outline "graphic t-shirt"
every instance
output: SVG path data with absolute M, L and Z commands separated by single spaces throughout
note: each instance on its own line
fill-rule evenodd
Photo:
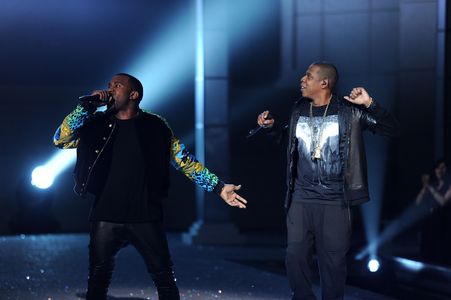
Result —
M 297 175 L 293 197 L 293 201 L 326 204 L 340 205 L 343 198 L 343 187 L 342 164 L 340 159 L 339 144 L 339 135 L 338 106 L 337 102 L 332 100 L 328 108 L 326 116 L 323 118 L 326 106 L 312 107 L 312 117 L 310 117 L 310 105 L 306 105 L 305 109 L 301 110 L 296 129 L 296 137 L 298 141 L 298 152 Z M 319 145 L 320 151 L 320 159 L 313 159 L 315 145 Z

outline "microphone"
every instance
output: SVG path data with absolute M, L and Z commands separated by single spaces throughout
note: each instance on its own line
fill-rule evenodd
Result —
M 103 99 L 103 100 L 99 97 L 101 96 L 97 94 L 95 95 L 84 95 L 79 97 L 78 100 L 82 102 L 92 102 L 90 101 L 97 102 L 107 103 L 110 101 L 107 99 Z
M 248 136 L 247 134 L 246 138 L 249 138 L 256 134 L 257 132 L 261 130 L 262 127 L 263 129 L 263 126 L 259 126 L 254 128 L 250 130 L 249 129 Z
M 250 138 L 251 137 L 261 130 L 261 129 L 265 127 L 259 125 L 259 126 L 256 127 L 250 130 L 249 131 L 247 136 L 246 137 L 246 138 Z M 265 119 L 266 120 L 274 118 L 271 116 L 273 115 L 268 114 Z

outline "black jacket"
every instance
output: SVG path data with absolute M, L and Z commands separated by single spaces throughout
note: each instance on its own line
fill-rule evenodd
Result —
M 74 189 L 77 194 L 84 195 L 88 192 L 98 196 L 102 192 L 109 173 L 112 156 L 112 150 L 116 132 L 115 118 L 103 112 L 94 113 L 95 108 L 79 104 L 72 112 L 67 115 L 55 133 L 53 141 L 55 146 L 65 149 L 77 148 L 77 161 L 74 171 L 76 184 Z M 168 192 L 169 184 L 169 168 L 170 164 L 205 190 L 210 192 L 214 191 L 219 194 L 224 184 L 218 177 L 201 164 L 173 134 L 169 126 L 163 118 L 155 114 L 145 112 L 140 110 L 135 123 L 138 139 L 146 166 L 146 171 L 149 179 L 148 188 L 150 192 L 151 202 L 166 197 Z
M 343 98 L 334 95 L 332 101 L 338 101 L 339 143 L 339 151 L 341 158 L 344 187 L 344 205 L 357 205 L 365 202 L 369 200 L 367 173 L 367 167 L 363 137 L 363 130 L 367 129 L 375 133 L 388 136 L 399 136 L 398 124 L 391 114 L 374 101 L 368 109 L 353 104 Z M 296 127 L 302 108 L 309 108 L 310 102 L 305 98 L 300 98 L 294 105 L 291 111 L 289 124 L 283 128 L 275 126 L 268 132 L 275 137 L 276 135 L 279 140 L 285 136 L 288 136 L 287 161 L 287 192 L 285 202 L 285 208 L 288 209 L 292 201 L 292 195 L 296 178 L 298 153 L 297 148 Z
M 83 195 L 87 192 L 97 195 L 101 193 L 106 181 L 108 175 L 111 162 L 113 146 L 112 142 L 115 138 L 116 132 L 116 127 L 115 118 L 104 114 L 97 114 L 81 128 L 79 133 L 80 141 L 77 148 L 77 162 L 74 170 L 74 174 L 76 183 L 74 189 L 77 194 Z M 146 166 L 146 171 L 150 179 L 148 182 L 148 189 L 151 193 L 151 198 L 155 200 L 163 198 L 167 196 L 169 185 L 169 174 L 170 152 L 172 133 L 168 126 L 160 117 L 148 113 L 140 112 L 136 120 L 136 128 L 138 139 Z

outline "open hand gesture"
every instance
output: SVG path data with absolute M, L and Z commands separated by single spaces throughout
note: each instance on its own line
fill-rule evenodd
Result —
M 237 185 L 229 184 L 225 184 L 220 194 L 220 196 L 228 205 L 232 206 L 236 206 L 240 208 L 246 208 L 246 205 L 244 205 L 248 202 L 242 197 L 236 193 L 234 192 L 241 188 L 241 185 L 235 186 Z

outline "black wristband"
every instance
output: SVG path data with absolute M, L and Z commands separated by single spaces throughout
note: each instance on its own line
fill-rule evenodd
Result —
M 79 104 L 84 108 L 90 113 L 92 114 L 93 113 L 97 110 L 97 107 L 89 101 L 84 101 Z
M 224 182 L 220 181 L 219 180 L 217 184 L 214 188 L 213 191 L 217 194 L 219 195 L 222 191 L 225 185 Z

